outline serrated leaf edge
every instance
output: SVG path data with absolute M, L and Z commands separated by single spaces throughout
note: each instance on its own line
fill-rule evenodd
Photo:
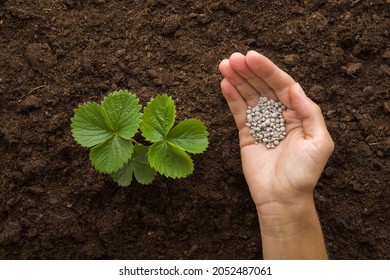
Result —
M 102 169 L 98 166 L 96 166 L 96 161 L 93 161 L 91 158 L 91 153 L 93 149 L 93 148 L 97 148 L 99 146 L 103 145 L 107 142 L 112 140 L 112 138 L 107 140 L 102 143 L 91 148 L 90 151 L 89 155 L 90 161 L 92 165 L 97 171 L 101 173 L 110 175 L 113 174 L 123 168 L 126 163 L 130 160 L 134 152 L 134 147 L 132 143 L 130 142 L 131 151 L 130 155 L 127 160 L 123 161 L 120 166 L 113 170 Z M 117 136 L 115 137 L 121 138 L 128 141 L 130 140 L 123 138 L 119 136 Z
M 103 143 L 109 139 L 107 139 L 97 144 L 91 146 L 83 145 L 85 144 L 79 142 L 79 140 L 74 131 L 77 127 L 74 121 L 78 118 L 86 121 L 86 119 L 80 117 L 80 116 L 76 114 L 85 107 L 89 105 L 97 105 L 102 114 L 103 118 L 108 126 L 109 130 L 103 129 L 101 129 L 102 131 L 111 132 L 113 137 L 115 135 L 114 134 L 112 126 L 109 120 L 106 112 L 104 108 L 99 104 L 95 102 L 86 102 L 82 104 L 81 104 L 76 108 L 72 111 L 74 111 L 74 115 L 73 116 L 70 120 L 71 120 L 71 134 L 74 140 L 81 146 L 87 148 L 91 148 L 102 143 Z M 89 121 L 86 122 L 90 123 Z
M 116 95 L 125 94 L 130 95 L 133 99 L 129 102 L 135 102 L 135 104 L 134 105 L 138 108 L 137 112 L 134 116 L 135 121 L 134 126 L 138 127 L 137 128 L 137 129 L 131 137 L 126 137 L 120 136 L 123 138 L 129 140 L 136 135 L 139 130 L 141 122 L 142 122 L 142 111 L 141 113 L 142 106 L 139 102 L 139 98 L 133 93 L 132 93 L 127 90 L 119 90 L 112 92 L 103 99 L 100 104 L 104 111 L 106 109 L 104 106 L 105 101 L 109 98 L 111 98 Z M 107 117 L 107 121 L 111 127 L 113 133 L 120 135 L 119 131 L 117 131 L 114 129 L 110 119 L 107 113 L 106 112 L 105 117 L 106 119 Z M 126 110 L 122 110 L 121 117 L 122 119 L 123 111 L 125 111 Z
M 191 157 L 188 153 L 178 146 L 172 143 L 165 141 L 160 141 L 153 143 L 153 145 L 149 147 L 149 150 L 147 155 L 150 166 L 154 169 L 160 174 L 168 178 L 172 178 L 174 179 L 181 178 L 185 178 L 189 176 L 193 173 L 194 169 L 194 165 L 193 161 Z M 166 172 L 161 170 L 160 169 L 160 168 L 154 161 L 150 159 L 150 153 L 152 146 L 164 143 L 164 142 L 169 145 L 173 146 L 185 154 L 188 158 L 190 162 L 191 166 L 191 168 L 190 172 L 184 175 L 176 175 L 166 174 Z M 174 170 L 176 174 L 177 171 L 178 170 Z
M 174 145 L 186 152 L 192 154 L 202 154 L 208 148 L 209 144 L 208 138 L 209 134 L 205 125 L 202 121 L 196 118 L 190 118 L 182 121 L 177 124 L 168 132 L 167 136 L 166 141 L 173 145 Z M 189 120 L 193 120 L 198 121 L 198 123 L 202 125 L 202 129 L 204 129 L 205 134 L 205 138 L 202 138 L 202 140 L 206 140 L 206 144 L 200 151 L 196 152 L 192 152 L 183 147 L 182 147 L 179 145 L 170 141 L 172 139 L 177 139 L 175 138 L 168 138 L 169 135 L 171 131 L 177 127 L 177 126 L 186 121 L 188 121 Z
M 173 127 L 175 123 L 176 117 L 176 112 L 177 114 L 176 107 L 174 101 L 172 97 L 166 94 L 161 94 L 163 95 L 158 95 L 147 102 L 147 104 L 144 108 L 144 113 L 142 117 L 143 118 L 145 114 L 148 114 L 148 111 L 151 110 L 150 105 L 160 98 L 168 98 L 168 101 L 171 101 L 173 106 L 173 121 L 169 128 L 165 134 L 166 135 L 162 135 L 159 131 L 158 133 L 160 134 L 161 138 L 157 140 L 157 141 L 150 138 L 145 135 L 142 129 L 142 122 L 141 120 L 140 128 L 142 136 L 148 141 L 154 143 L 158 142 L 159 141 L 163 141 L 169 132 Z

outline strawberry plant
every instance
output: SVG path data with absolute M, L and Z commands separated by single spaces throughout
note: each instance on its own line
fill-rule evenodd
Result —
M 198 154 L 204 152 L 208 145 L 208 133 L 204 124 L 200 120 L 192 118 L 180 122 L 174 126 L 176 117 L 176 109 L 172 98 L 166 95 L 160 95 L 149 101 L 142 114 L 142 108 L 137 97 L 125 90 L 120 90 L 109 94 L 100 104 L 92 102 L 81 105 L 75 110 L 75 114 L 71 121 L 72 136 L 81 146 L 90 148 L 89 158 L 95 169 L 100 172 L 111 175 L 114 181 L 121 186 L 130 186 L 133 176 L 140 184 L 150 184 L 158 173 L 170 178 L 185 178 L 194 171 L 194 164 L 189 154 Z M 140 131 L 145 140 L 136 141 L 135 137 Z M 151 145 L 143 145 L 148 141 Z

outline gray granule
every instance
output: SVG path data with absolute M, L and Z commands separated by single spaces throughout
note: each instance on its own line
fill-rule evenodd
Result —
M 279 142 L 284 139 L 286 135 L 285 122 L 283 116 L 283 112 L 286 108 L 282 103 L 268 98 L 263 96 L 259 98 L 258 104 L 253 108 L 248 105 L 247 112 L 247 121 L 246 125 L 250 128 L 250 133 L 255 139 L 255 143 L 264 143 L 267 148 L 274 148 L 281 143 Z

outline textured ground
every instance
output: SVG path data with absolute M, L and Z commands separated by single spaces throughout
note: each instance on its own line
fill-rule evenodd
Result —
M 390 63 L 389 29 L 390 1 L 356 1 L 265 1 L 201 0 L 189 1 L 145 0 L 138 1 L 118 0 L 0 0 L 0 259 L 254 259 L 262 257 L 257 216 L 241 171 L 236 129 L 219 89 L 221 77 L 217 68 L 219 61 L 236 51 L 244 52 L 253 49 L 266 54 L 296 79 L 322 108 L 336 147 L 316 189 L 316 201 L 330 256 L 334 259 L 390 259 L 389 205 Z M 193 117 L 203 119 L 210 132 L 210 147 L 206 153 L 195 157 L 196 170 L 192 177 L 177 181 L 161 178 L 148 186 L 134 184 L 128 188 L 120 188 L 106 176 L 96 173 L 88 161 L 88 151 L 78 146 L 70 136 L 70 119 L 79 102 L 100 101 L 110 91 L 124 88 L 136 93 L 143 104 L 156 94 L 167 93 L 173 96 L 178 109 L 178 120 Z

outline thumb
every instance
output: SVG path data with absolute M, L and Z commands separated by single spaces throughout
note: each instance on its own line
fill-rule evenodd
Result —
M 294 83 L 290 88 L 289 92 L 292 108 L 294 110 L 295 110 L 298 117 L 302 122 L 303 130 L 306 136 L 314 139 L 317 138 L 322 138 L 326 135 L 329 136 L 323 116 L 320 107 L 309 98 L 308 98 L 299 84 L 300 83 Z

